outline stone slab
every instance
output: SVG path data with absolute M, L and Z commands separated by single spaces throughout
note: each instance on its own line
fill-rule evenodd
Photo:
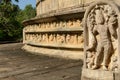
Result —
M 82 77 L 81 80 L 114 80 L 114 73 L 111 71 L 107 71 L 97 70 L 83 69 L 82 73 Z

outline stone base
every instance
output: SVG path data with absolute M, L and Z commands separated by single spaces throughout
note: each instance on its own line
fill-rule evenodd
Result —
M 97 70 L 83 69 L 82 71 L 82 75 L 81 80 L 120 80 L 120 77 L 118 73 L 114 73 L 111 71 L 107 71 Z
M 82 51 L 78 50 L 80 51 L 72 50 L 63 49 L 55 48 L 56 49 L 52 48 L 39 47 L 28 45 L 27 44 L 22 47 L 22 49 L 26 51 L 34 54 L 41 55 L 41 54 L 49 56 L 62 58 L 67 59 L 80 60 L 82 59 L 83 61 L 83 51 L 81 50 Z

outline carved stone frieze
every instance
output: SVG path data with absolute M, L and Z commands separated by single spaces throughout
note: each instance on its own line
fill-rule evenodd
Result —
M 27 33 L 25 36 L 25 42 L 35 43 L 48 44 L 53 44 L 53 43 L 57 45 L 57 44 L 68 45 L 74 45 L 72 46 L 77 45 L 75 46 L 79 45 L 77 46 L 82 45 L 83 47 L 83 39 L 82 34 L 80 35 L 81 34 L 77 34 L 73 33 L 75 34 L 71 33 L 73 34 L 67 34 L 69 33 L 65 34 L 67 33 L 63 34 L 53 33 L 29 33 L 31 34 Z
M 83 46 L 83 41 L 82 30 L 81 21 L 78 19 L 70 19 L 72 20 L 60 21 L 56 21 L 45 23 L 30 25 L 26 26 L 24 29 L 24 36 L 25 34 L 24 42 L 29 43 L 37 44 L 41 44 L 44 45 L 44 44 L 49 46 L 56 45 L 57 48 L 57 44 L 59 46 L 63 45 L 61 46 L 68 46 L 69 48 L 69 45 L 73 46 L 71 45 L 76 46 L 82 48 L 81 46 Z
M 31 31 L 35 32 L 44 30 L 48 30 L 49 32 L 49 29 L 57 29 L 64 28 L 62 29 L 67 28 L 81 28 L 82 29 L 81 23 L 82 24 L 80 20 L 78 19 L 76 20 L 72 19 L 74 20 L 62 21 L 58 21 L 60 22 L 56 21 L 57 22 L 44 23 L 39 24 L 29 25 L 25 27 L 25 32 L 33 32 Z

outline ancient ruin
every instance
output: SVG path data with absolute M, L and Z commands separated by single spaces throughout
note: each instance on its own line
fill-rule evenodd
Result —
M 119 6 L 114 2 L 116 1 L 97 1 L 90 5 L 88 9 L 86 11 L 84 19 L 84 37 L 85 49 L 84 47 L 85 52 L 84 66 L 82 74 L 82 80 L 119 80 L 120 78 L 118 75 L 120 74 L 119 68 L 120 70 L 119 58 L 120 52 L 119 48 L 120 42 L 120 35 L 119 31 L 120 23 L 120 17 Z
M 37 13 L 36 17 L 29 20 L 24 21 L 23 23 L 25 26 L 23 30 L 23 43 L 25 44 L 23 47 L 24 50 L 35 53 L 36 54 L 42 54 L 59 57 L 75 59 L 83 59 L 83 32 L 82 21 L 85 10 L 83 6 L 83 4 L 82 0 L 37 0 L 36 8 L 37 12 Z
M 120 80 L 120 63 L 119 65 L 120 59 L 120 29 L 120 1 L 118 0 L 37 0 L 36 7 L 37 13 L 36 17 L 29 20 L 25 20 L 23 23 L 25 26 L 23 30 L 23 42 L 24 44 L 23 49 L 30 52 L 37 54 L 43 54 L 51 56 L 52 56 L 75 59 L 84 59 L 83 71 L 82 72 L 81 80 Z M 84 30 L 84 35 L 83 33 Z

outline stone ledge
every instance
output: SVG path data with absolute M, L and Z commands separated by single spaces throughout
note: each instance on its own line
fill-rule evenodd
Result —
M 82 27 L 69 28 L 68 27 L 64 28 L 60 28 L 62 27 L 58 28 L 60 27 L 56 28 L 57 29 L 52 28 L 54 29 L 49 29 L 49 28 L 45 30 L 46 29 L 41 30 L 43 29 L 37 31 L 33 30 L 34 31 L 29 31 L 31 30 L 24 32 L 27 33 L 53 33 L 57 32 L 57 33 L 61 32 L 65 33 L 63 32 L 71 32 L 82 33 L 83 31 Z
M 56 20 L 61 20 L 73 18 L 75 17 L 76 18 L 80 18 L 78 17 L 83 18 L 84 14 L 85 11 L 88 6 L 92 3 L 94 2 L 89 2 L 91 3 L 82 3 L 82 4 L 70 7 L 63 8 L 55 10 L 52 10 L 46 13 L 42 14 L 41 14 L 33 18 L 23 21 L 23 23 L 25 26 L 30 24 L 31 25 L 35 23 L 35 24 L 45 22 L 50 22 Z M 39 0 L 37 3 L 37 6 L 40 2 Z
M 33 54 L 40 55 L 45 55 L 49 56 L 62 58 L 67 59 L 80 60 L 82 59 L 83 61 L 83 51 L 79 51 L 69 50 L 65 49 L 67 50 L 64 49 L 64 50 L 57 48 L 59 49 L 46 48 L 38 47 L 27 45 L 25 45 L 21 48 L 24 50 Z
M 28 42 L 24 42 L 25 44 L 33 46 L 40 47 L 53 48 L 66 49 L 71 49 L 81 51 L 83 51 L 83 44 L 82 43 L 79 45 L 74 45 L 70 44 L 72 45 L 67 44 L 69 45 L 63 44 L 50 44 L 42 43 Z

